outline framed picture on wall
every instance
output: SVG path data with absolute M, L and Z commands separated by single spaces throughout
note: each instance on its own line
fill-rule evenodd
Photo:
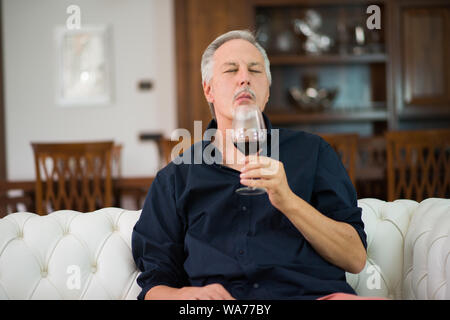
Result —
M 111 88 L 112 80 L 110 40 L 110 32 L 108 26 L 87 26 L 85 27 L 71 30 L 64 27 L 58 27 L 55 32 L 56 38 L 57 58 L 56 95 L 57 105 L 65 107 L 109 105 L 112 100 L 112 95 Z

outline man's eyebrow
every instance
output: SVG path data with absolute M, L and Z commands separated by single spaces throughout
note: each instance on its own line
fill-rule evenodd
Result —
M 263 65 L 259 62 L 252 62 L 248 64 L 248 67 L 258 66 L 262 66 Z
M 230 61 L 232 62 L 226 62 L 222 65 L 225 66 L 234 66 L 234 67 L 238 66 L 238 63 L 234 62 Z M 262 66 L 263 65 L 259 62 L 250 62 L 248 65 L 248 67 L 258 66 Z
M 239 65 L 235 62 L 226 62 L 222 65 L 225 66 L 236 66 Z

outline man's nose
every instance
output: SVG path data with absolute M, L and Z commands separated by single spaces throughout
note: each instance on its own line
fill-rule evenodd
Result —
M 239 85 L 241 86 L 245 85 L 248 86 L 250 85 L 250 76 L 248 70 L 243 70 L 241 69 L 239 73 Z

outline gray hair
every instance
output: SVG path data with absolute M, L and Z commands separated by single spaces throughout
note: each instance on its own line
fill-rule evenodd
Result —
M 264 60 L 265 70 L 270 86 L 272 80 L 270 70 L 270 63 L 267 55 L 264 49 L 256 40 L 254 35 L 250 31 L 246 30 L 234 30 L 226 33 L 218 37 L 207 47 L 202 56 L 201 63 L 201 67 L 202 83 L 209 83 L 212 77 L 213 63 L 213 56 L 216 50 L 222 45 L 227 42 L 231 40 L 238 39 L 246 40 L 255 46 L 259 50 Z M 215 119 L 214 107 L 212 103 L 208 103 L 213 117 Z

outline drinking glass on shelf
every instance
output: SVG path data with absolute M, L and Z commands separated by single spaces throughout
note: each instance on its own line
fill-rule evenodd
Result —
M 261 112 L 257 106 L 253 104 L 248 105 L 240 105 L 235 109 L 232 126 L 233 130 L 232 140 L 236 148 L 246 156 L 258 153 L 266 142 L 267 136 L 267 132 Z M 236 192 L 243 195 L 256 195 L 265 193 L 266 189 L 244 186 L 237 189 Z

